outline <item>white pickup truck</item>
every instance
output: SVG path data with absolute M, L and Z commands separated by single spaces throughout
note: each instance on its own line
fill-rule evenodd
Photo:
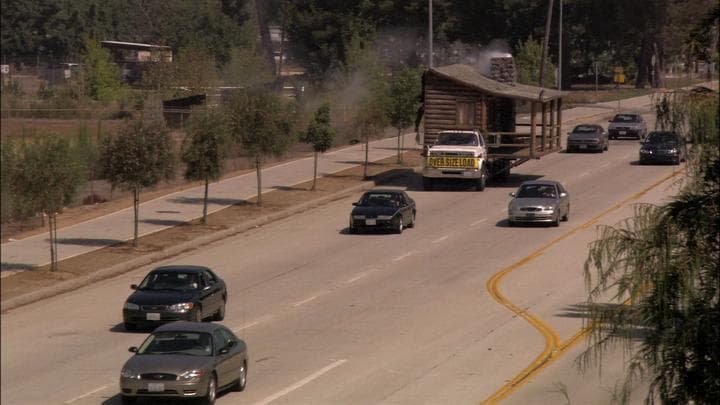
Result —
M 463 179 L 474 182 L 478 191 L 484 190 L 489 174 L 487 146 L 483 137 L 479 132 L 471 130 L 452 130 L 439 132 L 435 144 L 426 147 L 424 152 L 425 158 L 423 170 L 423 186 L 425 190 L 432 190 L 436 181 L 440 179 Z

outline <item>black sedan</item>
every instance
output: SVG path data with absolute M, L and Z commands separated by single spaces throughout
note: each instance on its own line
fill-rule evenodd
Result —
M 401 190 L 389 189 L 376 189 L 365 192 L 358 202 L 353 203 L 354 207 L 350 215 L 349 224 L 349 233 L 355 233 L 363 229 L 391 230 L 397 233 L 401 233 L 405 227 L 411 228 L 415 225 L 416 211 L 416 206 L 414 200 L 407 195 L 407 193 Z
M 128 297 L 123 307 L 123 318 L 125 329 L 130 330 L 145 326 L 156 326 L 163 323 L 180 320 L 201 321 L 210 317 L 214 320 L 220 320 L 224 319 L 227 296 L 226 286 L 223 280 L 208 268 L 201 266 L 178 265 L 160 267 L 153 270 L 147 275 L 139 285 L 131 285 L 131 289 L 136 291 Z
M 219 324 L 190 322 L 175 322 L 158 327 L 139 347 L 130 347 L 130 352 L 135 353 L 122 367 L 120 379 L 121 400 L 123 404 L 133 404 L 140 397 L 198 398 L 202 404 L 212 405 L 215 401 L 218 391 L 224 388 L 228 388 L 234 391 L 243 391 L 246 387 L 248 367 L 248 352 L 246 343 L 233 334 L 229 329 Z
M 681 136 L 673 132 L 651 132 L 641 145 L 639 152 L 639 160 L 640 164 L 653 163 L 667 163 L 678 164 L 686 159 L 686 146 L 684 141 Z
M 581 125 L 577 125 L 568 135 L 567 142 L 567 152 L 588 151 L 594 151 L 598 152 L 607 151 L 609 148 L 609 138 L 607 133 L 601 126 L 593 124 L 585 124 Z

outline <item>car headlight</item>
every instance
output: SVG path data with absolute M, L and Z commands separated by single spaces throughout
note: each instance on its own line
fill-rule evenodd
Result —
M 377 219 L 382 220 L 389 220 L 393 218 L 393 216 L 389 215 L 379 215 L 378 214 Z
M 121 377 L 129 379 L 139 379 L 141 378 L 139 373 L 133 370 L 128 368 L 124 368 L 121 372 Z
M 184 370 L 178 375 L 177 380 L 180 381 L 193 382 L 197 382 L 201 379 L 204 374 L 204 370 L 196 369 L 190 369 L 188 370 Z
M 365 219 L 365 216 L 363 215 L 352 215 L 352 218 L 355 219 Z
M 171 312 L 177 312 L 181 313 L 186 312 L 190 310 L 194 307 L 194 303 L 190 302 L 186 302 L 184 303 L 180 303 L 171 305 L 167 307 L 167 310 Z
M 542 207 L 542 208 L 547 211 L 551 211 L 551 212 L 555 210 L 555 206 L 546 206 Z
M 129 302 L 125 302 L 123 306 L 124 309 L 131 310 L 139 310 L 139 305 Z
M 678 149 L 674 148 L 673 148 L 669 150 L 669 153 L 674 154 L 678 152 Z

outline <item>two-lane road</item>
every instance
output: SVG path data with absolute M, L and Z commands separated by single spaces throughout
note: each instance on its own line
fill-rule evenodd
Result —
M 582 268 L 588 245 L 597 236 L 593 225 L 582 226 L 591 220 L 612 224 L 632 213 L 631 204 L 643 200 L 657 202 L 670 192 L 667 181 L 632 201 L 630 197 L 680 169 L 673 166 L 637 166 L 637 141 L 613 141 L 607 154 L 555 154 L 518 166 L 507 182 L 490 186 L 484 191 L 421 191 L 420 177 L 401 181 L 418 205 L 417 227 L 401 234 L 347 234 L 346 225 L 354 196 L 182 255 L 166 263 L 205 264 L 219 273 L 228 285 L 228 309 L 224 323 L 248 342 L 251 359 L 247 391 L 220 396 L 218 404 L 278 404 L 479 403 L 523 370 L 545 347 L 545 338 L 520 318 L 496 302 L 485 287 L 489 278 L 503 269 L 516 265 L 500 284 L 506 297 L 542 319 L 564 340 L 581 328 L 582 317 L 568 315 L 568 310 L 585 299 Z M 144 268 L 79 290 L 10 311 L 2 315 L 2 404 L 119 404 L 117 381 L 122 364 L 130 355 L 126 347 L 140 344 L 146 333 L 126 333 L 121 327 L 121 307 L 130 290 L 127 286 L 140 280 L 150 268 Z M 571 220 L 558 227 L 508 227 L 505 221 L 508 195 L 522 180 L 540 177 L 560 180 L 571 193 Z

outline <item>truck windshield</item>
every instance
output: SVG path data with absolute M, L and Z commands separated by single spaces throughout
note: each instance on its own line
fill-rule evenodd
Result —
M 436 144 L 439 145 L 478 146 L 479 143 L 477 135 L 470 133 L 441 133 L 438 137 Z

